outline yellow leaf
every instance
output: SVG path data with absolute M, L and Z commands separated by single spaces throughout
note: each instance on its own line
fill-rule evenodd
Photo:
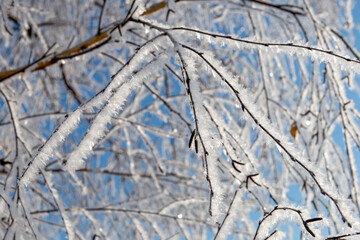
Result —
M 152 14 L 153 13 L 158 11 L 167 6 L 167 2 L 165 1 L 158 3 L 151 6 L 143 13 L 142 12 L 141 16 L 147 16 Z
M 297 132 L 297 128 L 296 123 L 294 123 L 291 125 L 290 132 L 291 136 L 295 139 Z

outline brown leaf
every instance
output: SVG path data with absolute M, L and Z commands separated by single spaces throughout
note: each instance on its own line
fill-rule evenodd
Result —
M 167 6 L 167 2 L 165 1 L 158 3 L 151 6 L 143 13 L 142 12 L 141 16 L 147 16 L 152 14 L 153 13 L 158 11 Z
M 297 127 L 296 123 L 294 123 L 291 125 L 290 132 L 291 136 L 295 139 L 297 132 Z

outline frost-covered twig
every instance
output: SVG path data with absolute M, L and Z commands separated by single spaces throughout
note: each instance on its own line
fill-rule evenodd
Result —
M 260 235 L 260 229 L 263 228 L 267 228 L 262 226 L 263 225 L 265 225 L 265 221 L 267 221 L 267 219 L 272 217 L 276 211 L 290 211 L 296 213 L 300 218 L 303 225 L 303 226 L 309 234 L 313 237 L 315 237 L 315 235 L 311 229 L 310 230 L 309 223 L 310 223 L 323 220 L 321 219 L 323 218 L 312 218 L 305 220 L 303 216 L 301 211 L 297 209 L 289 207 L 283 207 L 275 206 L 275 208 L 265 215 L 259 222 L 257 229 L 253 238 L 254 240 L 257 239 L 257 236 Z M 262 235 L 266 234 L 267 233 L 262 233 Z M 273 234 L 272 232 L 271 236 Z
M 328 197 L 335 205 L 342 218 L 342 220 L 346 223 L 351 227 L 352 225 L 343 212 L 339 204 L 339 199 L 331 194 L 327 191 L 325 189 L 326 186 L 320 183 L 314 171 L 309 168 L 303 160 L 301 160 L 296 156 L 294 154 L 295 149 L 287 149 L 291 147 L 286 142 L 282 142 L 277 136 L 276 138 L 275 132 L 263 122 L 258 114 L 255 109 L 251 109 L 247 104 L 251 104 L 248 99 L 239 96 L 245 96 L 245 91 L 236 89 L 225 77 L 222 73 L 218 71 L 222 68 L 217 68 L 205 58 L 203 54 L 188 46 L 182 45 L 185 48 L 196 54 L 208 64 L 219 76 L 227 85 L 232 91 L 235 95 L 242 107 L 243 111 L 247 112 L 251 118 L 255 123 L 261 129 L 280 146 L 283 151 L 289 156 L 291 160 L 295 162 L 305 170 L 313 180 L 320 190 L 322 194 Z M 244 103 L 245 100 L 248 103 Z

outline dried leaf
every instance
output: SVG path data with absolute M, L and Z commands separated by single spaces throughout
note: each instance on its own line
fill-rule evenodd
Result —
M 143 13 L 142 12 L 141 16 L 147 16 L 152 14 L 153 13 L 158 11 L 167 6 L 167 2 L 165 1 L 158 3 L 151 6 Z
M 17 68 L 15 69 L 2 72 L 0 72 L 0 81 L 2 81 L 2 80 L 12 76 L 18 73 L 23 71 L 24 69 L 24 67 L 19 67 L 21 68 Z
M 57 55 L 58 58 L 65 57 L 79 52 L 90 47 L 107 38 L 110 35 L 106 32 L 104 32 L 90 38 L 83 42 L 61 53 Z
M 297 132 L 297 127 L 296 123 L 294 123 L 291 125 L 290 132 L 291 136 L 295 139 Z

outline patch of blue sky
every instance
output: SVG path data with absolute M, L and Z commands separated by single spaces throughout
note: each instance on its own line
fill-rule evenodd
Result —
M 171 90 L 170 95 L 172 96 L 179 95 L 181 92 L 182 87 L 181 83 L 172 73 L 168 72 L 169 82 L 172 86 L 169 86 L 169 87 Z M 174 66 L 173 64 L 172 67 Z
M 145 96 L 140 102 L 140 106 L 142 107 L 149 106 L 153 104 L 155 100 L 155 96 L 151 94 L 149 94 Z
M 53 120 L 49 118 L 48 118 L 43 121 L 42 122 L 42 126 L 40 126 L 44 129 L 46 129 L 46 131 L 42 131 L 41 135 L 46 139 L 48 139 L 54 130 L 55 130 L 56 126 Z
M 301 205 L 301 195 L 300 184 L 296 183 L 294 183 L 287 186 L 287 191 L 286 195 L 290 203 L 292 203 L 298 206 Z
M 214 238 L 214 234 L 213 230 L 209 227 L 207 225 L 205 232 L 206 230 L 206 239 L 213 239 Z
M 292 61 L 294 61 L 295 75 L 291 80 L 295 83 L 296 87 L 297 85 L 300 89 L 300 87 L 302 83 L 301 68 L 300 70 L 299 62 L 297 58 L 296 58 Z M 291 61 L 291 60 L 288 55 L 284 58 L 286 59 L 285 63 L 287 64 L 287 68 L 290 69 L 290 66 L 289 61 Z M 309 68 L 310 70 L 312 69 L 310 68 Z M 307 80 L 306 78 L 305 80 Z
M 302 239 L 302 229 L 296 224 L 292 222 L 285 222 L 287 223 L 280 224 L 279 229 L 281 229 L 279 230 L 288 234 L 288 238 L 290 237 L 289 235 L 291 235 L 293 240 L 298 240 Z
M 55 237 L 50 238 L 50 240 L 63 239 L 67 239 L 67 235 L 65 231 L 62 231 Z
M 4 111 L 4 113 L 7 113 L 8 111 L 8 109 L 4 107 L 6 103 L 5 102 L 4 98 L 2 96 L 0 99 L 0 111 Z M 0 119 L 0 124 L 3 120 L 5 119 Z M 6 116 L 6 114 L 4 114 L 2 115 Z
M 101 68 L 103 69 L 100 69 L 93 74 L 93 79 L 97 82 L 102 84 L 107 83 L 110 78 L 109 73 L 109 71 L 105 68 Z
M 249 219 L 255 224 L 256 228 L 258 224 L 257 224 L 259 221 L 263 216 L 260 212 L 261 211 L 257 211 L 253 210 L 255 211 L 250 211 L 249 214 Z
M 74 142 L 79 143 L 79 140 L 80 142 L 82 136 L 84 135 L 88 128 L 90 123 L 88 119 L 82 118 L 77 128 L 76 127 L 76 131 L 73 131 L 69 136 Z
M 260 66 L 258 64 L 258 56 L 256 51 L 255 50 L 250 52 L 251 51 L 239 51 L 238 53 L 238 57 L 241 57 L 246 58 L 247 62 L 253 66 L 258 68 L 256 69 L 259 70 L 260 70 Z
M 243 38 L 248 37 L 248 33 L 249 34 L 247 30 L 246 30 L 242 24 L 235 24 L 232 31 L 233 32 L 238 35 L 236 36 L 239 38 Z M 243 22 L 245 21 L 245 17 L 241 15 L 238 20 L 239 22 Z

